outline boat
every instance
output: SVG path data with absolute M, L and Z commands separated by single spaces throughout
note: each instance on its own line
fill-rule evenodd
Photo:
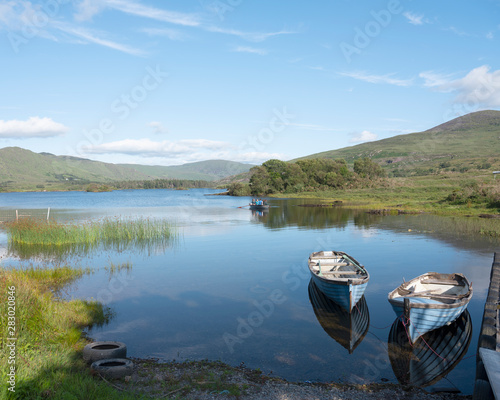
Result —
M 453 370 L 467 352 L 472 338 L 472 323 L 470 313 L 466 309 L 455 321 L 450 324 L 426 333 L 422 338 L 412 345 L 409 340 L 402 319 L 397 318 L 391 328 L 388 338 L 388 355 L 394 373 L 400 384 L 424 387 L 433 385 Z
M 472 286 L 466 277 L 459 273 L 445 274 L 433 272 L 428 272 L 400 285 L 387 296 L 398 318 L 402 318 L 407 328 L 412 344 L 422 335 L 430 331 L 451 323 L 459 317 L 466 308 L 472 296 Z
M 350 313 L 363 295 L 369 280 L 369 274 L 365 268 L 355 259 L 344 252 L 338 251 L 320 251 L 312 253 L 309 257 L 308 264 L 313 280 L 319 289 L 329 298 L 341 306 Z
M 257 200 L 253 199 L 251 203 L 249 203 L 250 210 L 259 211 L 269 210 L 269 205 L 266 200 Z
M 267 204 L 258 204 L 250 203 L 249 206 L 250 210 L 259 211 L 269 210 L 269 207 L 271 207 Z
M 356 308 L 352 313 L 348 312 L 339 305 L 325 296 L 318 288 L 311 278 L 308 288 L 309 298 L 317 319 L 324 331 L 351 354 L 362 341 L 368 332 L 369 324 L 369 313 L 366 301 L 364 295 L 359 301 Z

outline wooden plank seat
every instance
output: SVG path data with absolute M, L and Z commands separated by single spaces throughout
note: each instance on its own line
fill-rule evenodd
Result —
M 357 273 L 357 271 L 322 271 L 322 274 L 326 276 L 327 275 L 333 276 L 334 275 L 356 275 Z
M 426 279 L 421 281 L 422 284 L 430 284 L 447 285 L 458 286 L 462 286 L 464 285 L 459 282 L 454 280 L 444 280 L 434 279 L 430 278 L 432 279 Z

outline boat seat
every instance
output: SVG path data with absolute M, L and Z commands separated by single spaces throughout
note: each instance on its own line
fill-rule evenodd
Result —
M 464 285 L 457 281 L 453 280 L 447 280 L 431 279 L 427 279 L 420 282 L 423 284 L 428 284 L 447 285 L 460 286 L 464 286 Z
M 327 271 L 321 273 L 326 276 L 331 275 L 355 275 L 359 272 L 355 271 Z

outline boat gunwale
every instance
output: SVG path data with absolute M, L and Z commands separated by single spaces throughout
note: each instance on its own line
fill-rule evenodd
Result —
M 358 261 L 353 257 L 346 253 L 342 251 L 337 251 L 333 250 L 331 251 L 337 255 L 345 256 L 354 263 L 355 266 L 365 272 L 359 277 L 337 278 L 331 277 L 327 277 L 319 275 L 312 270 L 311 261 L 312 258 L 319 258 L 317 254 L 325 252 L 323 251 L 319 251 L 311 253 L 308 260 L 308 265 L 311 275 L 315 278 L 317 278 L 325 283 L 329 284 L 346 285 L 360 285 L 364 284 L 368 282 L 370 277 L 369 273 L 365 267 Z M 323 259 L 329 259 L 333 257 L 324 257 Z
M 472 285 L 468 279 L 463 274 L 459 273 L 444 274 L 435 272 L 427 272 L 416 277 L 408 281 L 403 283 L 397 287 L 388 294 L 388 300 L 393 306 L 402 307 L 404 308 L 404 299 L 408 297 L 412 308 L 427 309 L 449 309 L 458 308 L 468 304 L 472 297 L 473 292 Z M 443 276 L 444 275 L 451 276 L 460 278 L 468 288 L 468 290 L 466 294 L 456 296 L 456 300 L 450 299 L 449 295 L 445 298 L 440 298 L 439 294 L 434 295 L 428 294 L 420 296 L 416 295 L 409 297 L 399 294 L 398 290 L 404 286 L 409 286 L 413 283 L 429 277 Z M 439 303 L 421 303 L 411 302 L 411 299 L 423 298 L 432 299 L 436 301 L 445 300 L 453 300 L 447 303 L 443 302 Z

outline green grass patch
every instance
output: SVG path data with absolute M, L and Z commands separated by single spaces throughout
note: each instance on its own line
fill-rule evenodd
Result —
M 9 235 L 9 241 L 10 251 L 14 252 L 24 259 L 38 255 L 59 256 L 66 254 L 83 253 L 98 247 L 120 251 L 130 247 L 145 249 L 167 247 L 177 240 L 177 233 L 174 227 L 168 221 L 153 219 L 106 219 L 99 221 L 77 224 L 66 224 L 28 218 L 5 224 L 6 229 Z
M 87 271 L 64 267 L 49 269 L 29 267 L 24 269 L 14 270 L 0 269 L 0 330 L 2 339 L 0 343 L 0 398 L 19 399 L 91 399 L 134 399 L 139 397 L 117 391 L 102 381 L 90 375 L 88 367 L 84 364 L 81 351 L 86 342 L 82 335 L 82 328 L 106 323 L 110 316 L 109 311 L 98 302 L 81 300 L 61 301 L 53 292 L 54 288 L 58 288 L 78 278 Z M 15 392 L 8 391 L 7 375 L 12 365 L 16 368 Z M 8 301 L 15 297 L 15 323 L 9 325 L 9 314 Z M 15 365 L 7 362 L 12 355 L 11 348 L 6 345 L 16 343 L 15 354 Z M 15 336 L 15 341 L 8 339 Z

